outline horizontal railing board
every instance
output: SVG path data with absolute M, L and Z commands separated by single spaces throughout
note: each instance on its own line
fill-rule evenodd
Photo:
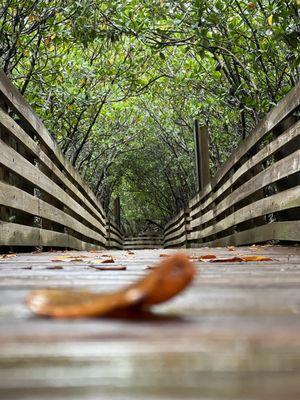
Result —
M 89 238 L 97 241 L 103 244 L 106 242 L 104 237 L 81 223 L 70 215 L 37 197 L 30 194 L 18 188 L 0 181 L 0 205 L 8 207 L 39 217 L 61 224 Z
M 257 166 L 264 161 L 284 147 L 290 142 L 296 138 L 300 136 L 300 121 L 299 121 L 289 129 L 275 139 L 247 161 L 214 193 L 201 205 L 201 210 L 205 209 L 214 202 L 227 190 L 245 173 Z M 191 211 L 191 217 L 193 218 L 194 215 L 199 212 L 199 207 Z
M 169 229 L 172 225 L 176 224 L 178 219 L 179 219 L 183 216 L 184 216 L 185 211 L 183 210 L 182 210 L 177 214 L 167 223 L 165 227 L 165 231 Z
M 281 211 L 292 208 L 300 207 L 300 185 L 298 186 L 259 200 L 244 207 L 236 211 L 210 227 L 197 231 L 191 232 L 188 237 L 189 240 L 193 240 L 202 239 L 226 230 L 233 226 L 264 215 Z
M 229 158 L 217 173 L 213 180 L 213 185 L 215 186 L 235 164 L 241 160 L 243 156 L 249 152 L 259 141 L 300 105 L 300 81 L 291 90 L 258 124 L 235 150 Z
M 260 189 L 283 178 L 288 176 L 292 173 L 299 171 L 299 151 L 298 151 L 288 157 L 281 160 L 277 163 L 272 165 L 255 176 L 233 192 L 228 196 L 213 209 L 202 216 L 192 221 L 190 226 L 194 227 L 200 223 L 201 224 L 208 222 L 211 219 L 219 215 L 219 214 L 250 195 Z
M 41 147 L 8 115 L 0 108 L 0 125 L 4 128 L 17 140 L 24 145 L 29 152 L 34 156 L 56 176 L 81 202 L 85 204 L 88 209 L 93 213 L 95 217 L 100 219 L 104 225 L 105 224 L 105 220 L 103 216 L 77 188 L 59 169 L 41 149 Z
M 275 163 L 259 173 L 230 194 L 212 209 L 202 216 L 190 222 L 192 229 L 204 223 L 206 223 L 237 203 L 246 198 L 258 190 L 279 180 L 292 174 L 300 171 L 300 150 L 297 151 Z
M 106 233 L 105 227 L 96 219 L 90 214 L 68 194 L 35 166 L 1 140 L 0 141 L 0 154 L 1 152 L 0 164 L 25 179 L 33 185 L 44 191 L 71 209 L 75 213 L 91 224 L 95 226 L 105 235 Z
M 79 250 L 104 249 L 103 247 L 94 245 L 87 242 L 84 242 L 72 236 L 63 233 L 42 229 L 37 227 L 33 227 L 12 223 L 0 221 L 0 246 L 39 246 L 56 247 L 71 248 Z
M 80 175 L 71 164 L 64 156 L 37 115 L 36 114 L 23 97 L 13 85 L 3 72 L 0 69 L 0 90 L 6 101 L 18 114 L 23 121 L 24 119 L 31 129 L 42 141 L 60 164 L 73 179 L 73 180 L 79 184 L 82 189 L 94 204 L 94 205 L 105 219 L 105 214 L 101 205 L 91 189 L 89 188 Z
M 164 236 L 166 236 L 172 233 L 182 226 L 185 222 L 185 215 L 184 215 L 179 218 L 178 219 L 174 225 L 173 225 L 169 228 L 165 230 L 164 231 Z
M 189 247 L 206 247 L 235 245 L 237 246 L 248 245 L 257 243 L 261 243 L 273 240 L 284 241 L 291 241 L 300 242 L 300 221 L 285 221 L 283 222 L 275 222 L 265 225 L 260 226 L 253 228 L 227 236 L 223 238 L 218 239 L 200 244 L 196 243 L 191 243 Z
M 184 219 L 183 222 L 179 225 L 177 229 L 171 232 L 164 236 L 164 242 L 173 237 L 175 237 L 181 234 L 185 233 L 186 229 L 186 222 Z

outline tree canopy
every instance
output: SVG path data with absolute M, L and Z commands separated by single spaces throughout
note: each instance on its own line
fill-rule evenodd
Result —
M 76 0 L 1 0 L 0 5 L 0 50 L 1 68 L 8 74 L 42 119 L 64 153 L 93 188 L 108 213 L 111 208 L 113 198 L 118 195 L 121 199 L 123 228 L 132 233 L 154 226 L 161 226 L 186 204 L 189 198 L 195 193 L 193 123 L 195 117 L 208 126 L 210 134 L 210 161 L 213 174 L 242 139 L 246 137 L 257 122 L 300 78 L 300 0 L 214 0 L 210 2 L 199 0 L 186 1 L 148 0 Z

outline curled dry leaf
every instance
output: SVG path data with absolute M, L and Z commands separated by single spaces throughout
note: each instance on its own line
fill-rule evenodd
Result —
M 251 262 L 255 262 L 268 261 L 272 261 L 272 258 L 264 256 L 257 255 L 257 256 L 248 255 L 244 255 L 240 257 L 244 260 L 242 261 Z
M 53 262 L 78 262 L 85 261 L 83 260 L 89 257 L 84 255 L 79 256 L 69 255 L 60 255 L 62 256 L 58 256 L 51 260 Z
M 207 255 L 198 256 L 198 259 L 199 261 L 212 260 L 216 259 L 216 256 L 211 254 L 205 254 Z
M 104 271 L 111 271 L 126 270 L 127 268 L 126 266 L 122 266 L 114 265 L 110 266 L 104 265 L 100 266 L 93 265 L 89 265 L 94 269 Z
M 40 315 L 49 316 L 60 318 L 73 318 L 97 316 L 108 315 L 120 310 L 141 309 L 147 309 L 154 305 L 168 300 L 179 293 L 189 285 L 195 276 L 195 269 L 193 264 L 185 254 L 177 254 L 163 261 L 153 270 L 146 276 L 137 282 L 119 291 L 109 294 L 98 294 L 87 291 L 63 290 L 37 290 L 30 293 L 27 299 L 27 304 L 32 311 Z
M 232 257 L 228 258 L 221 258 L 211 259 L 210 262 L 215 262 L 213 263 L 222 262 L 232 262 L 230 263 L 237 262 L 242 262 L 244 261 L 243 258 L 239 257 Z
M 90 262 L 90 264 L 97 264 L 95 265 L 100 264 L 109 263 L 113 263 L 115 262 L 113 258 L 111 257 L 107 257 L 109 258 L 101 259 L 96 259 Z

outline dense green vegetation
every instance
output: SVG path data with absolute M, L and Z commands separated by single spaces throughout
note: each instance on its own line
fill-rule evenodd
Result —
M 120 194 L 123 211 L 123 223 L 127 230 L 142 230 L 151 225 L 149 219 L 162 226 L 195 192 L 193 136 L 193 119 L 198 118 L 200 122 L 209 126 L 211 147 L 211 168 L 214 172 L 263 114 L 269 110 L 300 78 L 300 0 L 213 0 L 209 2 L 201 0 L 184 1 L 150 0 L 73 0 L 0 0 L 0 52 L 1 66 L 36 110 L 67 156 L 95 190 L 107 211 L 112 207 L 112 199 Z

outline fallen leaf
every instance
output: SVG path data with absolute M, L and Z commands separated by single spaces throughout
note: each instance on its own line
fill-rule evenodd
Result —
M 9 259 L 13 258 L 17 256 L 18 255 L 14 253 L 10 253 L 8 254 L 0 255 L 0 259 Z
M 170 254 L 162 253 L 158 256 L 161 257 L 170 257 L 171 255 Z
M 133 251 L 129 250 L 127 252 L 128 255 L 134 255 L 135 253 Z
M 161 262 L 154 270 L 137 282 L 119 291 L 109 294 L 98 294 L 87 291 L 65 290 L 37 290 L 30 293 L 27 299 L 27 303 L 30 309 L 37 314 L 61 318 L 71 318 L 86 317 L 108 315 L 119 310 L 144 309 L 148 309 L 153 305 L 166 301 L 176 295 L 188 286 L 192 281 L 195 275 L 195 269 L 193 264 L 185 254 L 176 254 Z
M 30 265 L 29 267 L 24 267 L 20 269 L 24 270 L 32 270 L 32 268 Z
M 234 246 L 228 246 L 227 249 L 229 251 L 235 251 L 236 249 L 236 247 Z
M 111 258 L 101 259 L 96 259 L 89 262 L 89 264 L 94 264 L 92 265 L 96 264 L 95 265 L 107 263 L 113 263 L 115 262 L 113 258 L 109 257 Z
M 119 266 L 115 265 L 111 266 L 97 266 L 91 265 L 91 268 L 103 271 L 114 271 L 121 270 L 125 270 L 128 268 L 125 266 Z
M 239 257 L 233 257 L 229 258 L 220 258 L 212 259 L 209 261 L 215 263 L 220 262 L 242 262 L 244 261 L 243 258 Z
M 216 259 L 216 256 L 211 254 L 208 254 L 200 256 L 199 255 L 198 260 L 202 261 L 200 260 L 212 260 Z
M 81 262 L 85 260 L 83 259 L 90 258 L 87 256 L 83 256 L 85 255 L 80 256 L 64 255 L 60 256 L 59 256 L 51 260 L 53 262 Z
M 244 260 L 242 261 L 251 262 L 255 262 L 268 261 L 272 261 L 272 258 L 267 257 L 265 256 L 261 256 L 257 255 L 257 256 L 252 255 L 248 255 L 244 256 L 244 255 L 240 257 Z
M 64 268 L 60 266 L 48 266 L 50 267 L 46 267 L 46 269 L 51 270 L 61 270 Z

